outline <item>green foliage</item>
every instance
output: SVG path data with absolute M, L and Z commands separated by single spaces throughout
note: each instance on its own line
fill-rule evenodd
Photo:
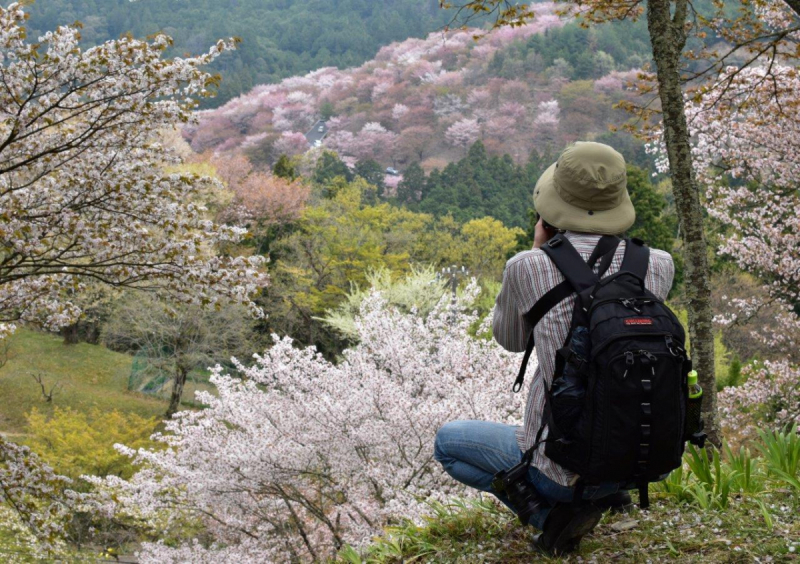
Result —
M 357 162 L 355 166 L 355 175 L 360 177 L 367 181 L 370 184 L 376 187 L 377 191 L 377 196 L 382 196 L 385 188 L 384 182 L 385 174 L 383 167 L 377 162 L 371 159 L 368 159 Z
M 206 106 L 221 104 L 258 84 L 275 82 L 280 79 L 328 66 L 346 67 L 355 66 L 374 56 L 381 46 L 412 37 L 422 37 L 448 23 L 451 15 L 439 9 L 437 0 L 395 0 L 391 2 L 370 2 L 362 0 L 222 0 L 151 0 L 135 3 L 124 0 L 46 0 L 32 4 L 29 35 L 34 38 L 63 24 L 77 20 L 83 22 L 82 36 L 87 43 L 96 44 L 129 32 L 140 38 L 162 31 L 172 36 L 175 43 L 169 54 L 179 56 L 186 52 L 203 53 L 220 38 L 239 37 L 242 41 L 238 49 L 221 58 L 210 67 L 222 76 L 218 97 L 206 102 Z
M 672 214 L 666 214 L 667 203 L 665 197 L 656 191 L 650 180 L 646 171 L 635 166 L 627 165 L 627 184 L 629 193 L 636 212 L 636 220 L 632 227 L 628 230 L 627 235 L 641 239 L 651 247 L 672 252 L 677 234 L 677 217 Z
M 430 514 L 421 526 L 405 519 L 400 524 L 388 528 L 385 535 L 375 539 L 363 555 L 350 546 L 345 546 L 338 555 L 338 561 L 353 564 L 424 561 L 433 562 L 457 561 L 458 554 L 475 556 L 483 552 L 483 546 L 503 537 L 516 520 L 511 513 L 489 500 L 464 500 L 456 499 L 445 504 L 438 502 L 430 502 Z
M 704 510 L 727 509 L 734 497 L 747 497 L 758 501 L 767 492 L 766 484 L 770 483 L 778 489 L 791 488 L 800 495 L 800 439 L 796 425 L 783 431 L 759 431 L 759 441 L 754 445 L 762 455 L 754 458 L 749 448 L 742 445 L 736 453 L 725 442 L 723 446 L 724 458 L 716 448 L 700 449 L 690 445 L 684 458 L 685 465 L 671 473 L 667 479 L 652 486 L 654 490 L 680 502 L 692 504 Z
M 327 354 L 336 355 L 344 345 L 341 337 L 350 338 L 353 333 L 348 321 L 362 297 L 362 292 L 375 283 L 386 290 L 411 271 L 410 285 L 418 290 L 428 268 L 438 269 L 449 265 L 465 266 L 470 275 L 482 280 L 498 279 L 508 255 L 514 248 L 521 230 L 507 227 L 493 217 L 480 217 L 461 224 L 448 214 L 440 218 L 384 203 L 375 204 L 375 187 L 359 175 L 351 183 L 339 174 L 317 188 L 316 205 L 306 209 L 290 233 L 271 244 L 272 285 L 267 290 L 263 305 L 271 313 L 260 330 L 290 335 L 301 343 L 314 345 Z M 327 161 L 317 168 L 320 178 L 327 177 L 326 169 L 336 169 L 341 162 L 331 153 Z M 419 303 L 442 296 L 439 291 Z
M 491 217 L 485 217 L 469 221 L 462 226 L 461 233 L 464 239 L 464 259 L 460 262 L 470 269 L 470 273 L 477 278 L 498 279 L 501 275 L 505 260 L 510 251 L 515 248 L 518 238 L 524 234 L 522 229 L 515 227 L 510 229 L 505 227 L 501 222 Z
M 318 205 L 306 209 L 290 234 L 276 241 L 272 246 L 277 259 L 272 262 L 272 286 L 267 289 L 265 306 L 270 313 L 263 331 L 290 335 L 302 343 L 313 344 L 325 352 L 337 352 L 343 345 L 330 328 L 316 320 L 341 304 L 351 287 L 367 288 L 369 272 L 384 268 L 393 273 L 408 271 L 410 259 L 421 255 L 426 249 L 421 237 L 426 233 L 432 218 L 393 207 L 388 204 L 366 205 L 365 200 L 373 199 L 375 189 L 360 177 L 349 183 L 341 176 L 334 176 L 331 181 L 319 189 L 326 197 L 320 199 Z M 333 166 L 340 160 L 328 161 Z
M 695 480 L 686 484 L 685 494 L 689 496 L 693 503 L 703 509 L 719 508 L 724 509 L 728 506 L 731 490 L 731 483 L 736 479 L 736 472 L 727 467 L 723 467 L 719 453 L 716 449 L 712 449 L 712 457 L 710 461 L 707 449 L 699 449 L 689 444 L 686 462 Z
M 404 312 L 410 312 L 413 308 L 423 316 L 430 312 L 447 291 L 447 281 L 440 277 L 432 266 L 412 267 L 411 272 L 397 279 L 388 268 L 383 267 L 367 273 L 367 285 L 363 288 L 353 284 L 350 292 L 342 303 L 335 309 L 327 313 L 323 321 L 349 338 L 356 338 L 355 317 L 363 301 L 371 291 L 379 291 L 384 299 L 393 306 Z
M 507 226 L 525 227 L 527 223 L 527 202 L 532 202 L 532 191 L 542 169 L 516 165 L 509 155 L 490 157 L 480 140 L 471 147 L 466 157 L 457 162 L 450 164 L 441 171 L 435 170 L 428 177 L 424 187 L 422 200 L 413 209 L 439 216 L 452 215 L 456 221 L 463 222 L 487 216 L 497 219 Z
M 764 458 L 770 479 L 775 481 L 782 485 L 787 485 L 800 493 L 800 452 L 800 439 L 797 423 L 790 428 L 780 431 L 759 430 L 759 436 L 762 442 L 757 445 Z
M 396 201 L 401 204 L 415 202 L 425 197 L 426 193 L 426 183 L 427 179 L 423 170 L 419 164 L 415 162 L 408 166 L 403 174 L 403 179 L 398 186 L 396 197 Z
M 609 60 L 613 62 L 620 68 L 625 69 L 640 67 L 649 60 L 649 38 L 644 20 L 634 22 L 616 22 L 604 25 L 585 28 L 573 23 L 532 36 L 518 52 L 518 57 L 527 57 L 530 52 L 541 54 L 543 67 L 552 67 L 559 58 L 566 63 L 572 71 L 565 78 L 578 80 L 598 78 L 608 71 Z
M 27 417 L 30 436 L 28 445 L 58 472 L 74 479 L 86 474 L 103 476 L 112 475 L 128 478 L 133 474 L 134 469 L 130 458 L 116 451 L 114 444 L 123 444 L 134 449 L 152 446 L 149 437 L 154 431 L 158 422 L 157 418 L 144 418 L 132 413 L 123 413 L 117 410 L 105 411 L 94 408 L 87 413 L 68 408 L 57 408 L 49 419 L 35 407 Z
M 328 186 L 337 177 L 343 178 L 348 182 L 352 181 L 353 177 L 352 173 L 345 163 L 341 161 L 335 153 L 330 151 L 324 151 L 318 160 L 312 175 L 313 182 L 321 186 Z
M 292 181 L 299 177 L 299 173 L 295 165 L 287 155 L 280 155 L 272 170 L 274 175 Z
M 743 383 L 742 376 L 743 378 L 742 371 L 743 365 L 737 354 L 734 354 L 730 362 L 728 369 L 728 374 L 723 387 L 734 386 L 738 386 Z

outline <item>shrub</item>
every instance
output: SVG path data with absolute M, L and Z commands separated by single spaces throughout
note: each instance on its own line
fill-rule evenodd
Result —
M 197 396 L 207 409 L 179 412 L 167 425 L 168 434 L 156 437 L 167 449 L 124 449 L 145 466 L 129 481 L 114 479 L 94 482 L 113 491 L 120 514 L 133 513 L 148 518 L 159 513 L 196 515 L 208 529 L 212 541 L 171 548 L 161 544 L 146 544 L 138 559 L 143 562 L 185 561 L 224 562 L 323 559 L 348 543 L 363 543 L 398 515 L 418 519 L 429 510 L 426 498 L 468 493 L 445 474 L 433 459 L 433 437 L 442 424 L 453 419 L 483 419 L 515 423 L 522 412 L 521 398 L 508 393 L 509 377 L 517 369 L 518 357 L 503 350 L 492 341 L 472 338 L 468 332 L 477 315 L 469 312 L 479 289 L 474 283 L 453 303 L 447 294 L 427 316 L 397 310 L 375 293 L 364 299 L 354 324 L 357 344 L 344 352 L 341 364 L 331 364 L 312 348 L 300 350 L 288 339 L 279 339 L 249 367 L 237 363 L 237 374 L 226 376 L 218 366 L 211 380 L 217 387 L 217 395 L 201 392 Z
M 127 414 L 116 411 L 106 412 L 95 408 L 86 413 L 70 409 L 56 408 L 51 419 L 35 409 L 27 416 L 31 437 L 29 441 L 31 448 L 39 454 L 41 458 L 59 472 L 73 478 L 86 474 L 103 476 L 112 475 L 128 478 L 133 474 L 134 469 L 130 459 L 115 450 L 114 444 L 122 443 L 137 448 L 152 445 L 148 438 L 154 431 L 157 423 L 156 419 L 147 419 L 134 414 Z

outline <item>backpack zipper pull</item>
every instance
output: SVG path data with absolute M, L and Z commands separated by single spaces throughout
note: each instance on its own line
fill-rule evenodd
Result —
M 621 303 L 626 307 L 630 309 L 631 309 L 637 313 L 641 314 L 641 309 L 637 308 L 634 299 L 626 298 L 621 300 Z
M 654 355 L 650 352 L 646 350 L 640 350 L 639 353 L 647 358 L 647 360 L 652 362 L 657 360 L 656 356 Z
M 685 350 L 679 346 L 674 344 L 673 340 L 671 335 L 666 335 L 665 338 L 666 344 L 670 353 L 676 357 L 683 357 Z
M 626 365 L 629 366 L 633 366 L 635 361 L 634 358 L 634 352 L 630 351 L 626 351 L 625 353 L 626 361 Z M 627 367 L 623 375 L 623 379 L 626 379 L 629 369 Z

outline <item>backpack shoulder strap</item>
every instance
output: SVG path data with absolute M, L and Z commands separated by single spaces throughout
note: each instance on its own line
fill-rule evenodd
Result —
M 545 293 L 524 316 L 531 327 L 535 327 L 542 318 L 554 307 L 564 299 L 570 296 L 575 290 L 569 280 L 565 280 Z M 620 241 L 619 238 L 612 236 L 603 236 L 598 242 L 592 254 L 586 264 L 591 270 L 599 259 L 603 257 L 603 262 L 600 267 L 600 275 L 602 275 L 608 267 L 606 263 L 606 258 L 612 258 Z
M 575 292 L 572 284 L 568 278 L 545 293 L 524 316 L 531 329 L 518 375 L 513 387 L 513 392 L 518 392 L 521 388 L 529 359 L 535 346 L 534 335 L 534 329 L 539 322 L 552 308 Z M 585 266 L 590 271 L 601 257 L 613 256 L 620 241 L 617 237 L 609 236 L 602 236 Z M 582 263 L 584 261 L 567 240 L 567 244 Z M 609 266 L 601 263 L 601 275 Z
M 625 253 L 620 270 L 630 272 L 644 281 L 649 267 L 649 263 L 650 249 L 639 239 L 633 238 L 631 239 L 625 239 L 626 244 Z
M 574 291 L 579 293 L 595 285 L 598 281 L 598 277 L 565 236 L 561 233 L 550 239 L 541 249 L 553 262 L 572 287 Z

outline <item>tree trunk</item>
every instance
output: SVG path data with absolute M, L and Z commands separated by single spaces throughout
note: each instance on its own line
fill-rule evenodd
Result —
M 169 419 L 177 412 L 180 405 L 183 391 L 188 374 L 188 370 L 181 366 L 176 368 L 169 406 L 166 413 L 166 418 Z
M 681 55 L 686 42 L 685 26 L 687 14 L 687 0 L 676 0 L 673 17 L 670 12 L 670 0 L 650 0 L 647 5 L 648 26 L 657 75 L 663 118 L 664 134 L 678 216 L 680 223 L 686 262 L 686 278 L 685 291 L 688 302 L 688 314 L 693 364 L 704 392 L 703 411 L 706 430 L 712 443 L 720 445 L 716 412 L 716 389 L 713 334 L 707 249 L 703 226 L 703 217 L 698 186 L 694 175 L 689 132 L 685 113 L 680 71 Z
M 62 329 L 61 332 L 63 339 L 63 343 L 66 345 L 74 345 L 80 343 L 80 329 L 79 324 L 77 322 L 73 324 Z

